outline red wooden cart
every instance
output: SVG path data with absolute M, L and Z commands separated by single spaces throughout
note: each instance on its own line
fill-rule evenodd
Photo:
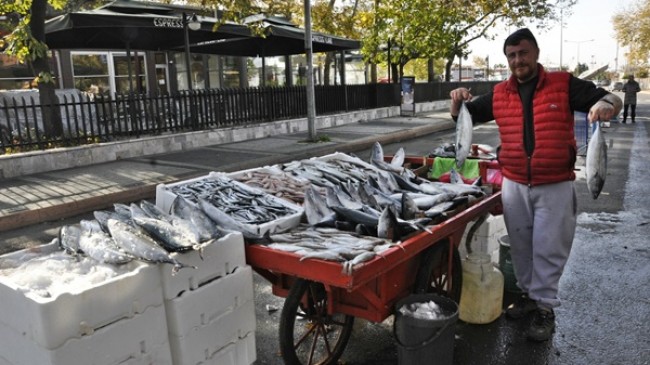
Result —
M 459 300 L 462 276 L 460 257 L 458 248 L 468 223 L 490 212 L 499 213 L 501 194 L 497 191 L 459 210 L 451 217 L 431 227 L 431 233 L 421 232 L 413 234 L 400 244 L 385 251 L 369 261 L 355 266 L 352 275 L 343 274 L 341 264 L 322 260 L 301 260 L 299 255 L 268 248 L 262 245 L 246 245 L 246 262 L 272 284 L 274 294 L 286 298 L 281 314 L 279 333 L 281 351 L 285 364 L 335 364 L 344 351 L 352 331 L 354 318 L 358 317 L 375 322 L 381 322 L 393 313 L 396 302 L 412 293 L 434 292 Z M 417 158 L 427 166 L 431 166 L 432 159 Z M 481 167 L 483 176 L 488 165 Z

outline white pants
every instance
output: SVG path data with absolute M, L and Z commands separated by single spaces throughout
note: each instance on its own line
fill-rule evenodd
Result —
M 502 198 L 504 213 L 504 219 L 510 240 L 510 250 L 514 271 L 518 281 L 518 286 L 542 307 L 553 308 L 561 305 L 557 295 L 559 281 L 570 253 L 575 232 L 577 204 L 573 181 L 569 181 L 532 187 L 514 182 L 504 178 L 502 188 Z

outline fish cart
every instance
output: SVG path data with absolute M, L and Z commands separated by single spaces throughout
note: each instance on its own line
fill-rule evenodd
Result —
M 274 295 L 286 298 L 282 311 L 279 326 L 280 347 L 285 364 L 335 364 L 344 351 L 351 334 L 355 316 L 374 322 L 381 322 L 394 313 L 394 306 L 401 299 L 413 293 L 438 293 L 459 301 L 462 276 L 460 255 L 458 249 L 468 223 L 488 213 L 500 214 L 501 194 L 497 185 L 490 194 L 458 209 L 444 220 L 428 227 L 430 232 L 416 232 L 406 237 L 401 243 L 390 248 L 370 260 L 356 266 L 351 274 L 342 272 L 340 263 L 315 259 L 301 260 L 299 255 L 289 252 L 275 250 L 259 244 L 246 244 L 246 261 L 258 273 L 271 283 Z M 407 157 L 406 164 L 415 171 L 432 166 L 434 158 L 422 157 Z M 484 177 L 489 169 L 499 169 L 495 162 L 483 161 L 480 174 Z

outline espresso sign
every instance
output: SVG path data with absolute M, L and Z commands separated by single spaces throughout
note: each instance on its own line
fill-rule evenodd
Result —
M 183 28 L 183 23 L 182 19 L 176 18 L 153 18 L 153 23 L 155 27 L 176 28 Z

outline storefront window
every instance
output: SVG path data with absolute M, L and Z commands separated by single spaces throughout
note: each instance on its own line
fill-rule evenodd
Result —
M 240 87 L 240 70 L 238 61 L 237 57 L 226 56 L 228 57 L 223 57 L 223 70 L 224 80 L 223 87 Z
M 204 75 L 203 56 L 199 54 L 190 54 L 191 71 L 192 89 L 197 90 L 201 90 L 205 88 Z M 178 90 L 188 90 L 187 85 L 188 81 L 185 53 L 176 53 L 174 57 L 175 58 L 177 75 Z
M 215 55 L 207 55 L 208 63 L 209 87 L 212 89 L 221 87 L 220 73 L 219 66 L 219 56 Z
M 72 53 L 72 60 L 74 83 L 75 88 L 88 93 L 108 95 L 110 91 L 108 60 L 107 53 L 95 54 L 80 54 Z
M 28 64 L 20 64 L 15 57 L 3 54 L 0 54 L 0 90 L 28 89 L 32 88 L 36 88 L 36 86 L 33 82 L 34 76 L 33 72 Z M 50 68 L 56 75 L 56 70 L 54 58 L 50 56 Z M 55 77 L 55 82 L 57 81 Z
M 132 53 L 130 61 L 131 63 L 131 78 L 129 78 L 129 61 L 126 54 L 113 54 L 113 60 L 115 72 L 115 88 L 117 93 L 126 93 L 133 92 L 142 94 L 147 92 L 146 83 L 145 60 L 143 55 Z M 131 79 L 131 85 L 129 82 Z

